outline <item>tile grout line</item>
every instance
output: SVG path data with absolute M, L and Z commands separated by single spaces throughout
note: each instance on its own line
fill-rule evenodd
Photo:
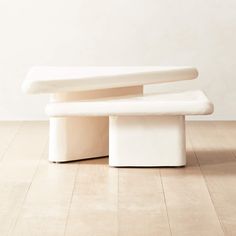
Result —
M 212 198 L 211 192 L 210 192 L 208 184 L 205 176 L 202 169 L 197 155 L 193 147 L 193 144 L 190 132 L 189 133 L 189 140 L 191 144 L 194 155 L 197 161 L 198 166 L 200 171 L 205 183 L 209 196 L 215 212 L 220 225 L 222 230 L 223 234 L 226 235 L 225 232 L 225 230 L 220 218 L 220 217 L 216 209 L 214 202 Z
M 166 199 L 164 188 L 164 186 L 162 178 L 162 170 L 158 170 L 159 175 L 160 177 L 162 188 L 163 195 L 164 199 L 165 206 L 167 217 L 169 228 L 169 229 L 171 236 L 173 235 L 172 232 L 171 228 L 169 215 L 168 210 Z
M 65 224 L 64 231 L 63 235 L 65 236 L 66 234 L 67 227 L 68 225 L 69 217 L 72 206 L 72 202 L 74 195 L 76 185 L 77 181 L 76 181 L 78 173 L 79 173 L 79 164 L 78 162 L 78 166 L 77 166 L 75 175 L 74 179 L 74 183 L 70 199 L 67 213 L 66 220 Z
M 22 203 L 19 209 L 15 222 L 13 224 L 12 228 L 9 228 L 7 235 L 10 235 L 11 233 L 12 230 L 13 232 L 15 228 L 19 219 L 21 211 L 22 211 L 25 201 L 29 192 L 31 188 L 32 183 L 39 169 L 39 166 L 42 159 L 44 155 L 45 151 L 47 148 L 48 139 L 46 139 L 44 147 L 41 155 L 38 161 L 37 166 L 31 180 L 27 189 L 24 197 L 22 201 Z
M 6 147 L 0 157 L 0 162 L 1 162 L 3 161 L 5 156 L 11 145 L 14 141 L 17 135 L 23 126 L 24 125 L 24 121 L 21 121 L 18 127 L 17 127 L 15 132 L 11 140 L 6 146 Z

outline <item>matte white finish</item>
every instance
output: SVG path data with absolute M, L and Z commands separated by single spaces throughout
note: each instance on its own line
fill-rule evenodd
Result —
M 146 66 L 144 67 L 33 67 L 29 72 L 25 81 L 24 82 L 22 87 L 25 92 L 30 93 L 55 93 L 69 91 L 81 91 L 101 89 L 133 86 L 149 84 L 172 82 L 174 81 L 194 79 L 199 75 L 196 69 L 192 67 L 154 67 Z
M 82 117 L 81 116 L 71 117 L 66 116 L 58 118 L 50 117 L 49 157 L 49 161 L 54 162 L 63 162 L 82 159 L 89 158 L 99 157 L 108 155 L 108 130 L 109 122 L 108 117 L 90 117 L 86 116 Z M 102 97 L 119 96 L 130 94 L 142 94 L 143 89 L 142 86 L 135 86 L 137 87 L 120 88 L 92 91 L 80 92 L 57 94 L 51 96 L 51 102 L 70 101 L 77 101 L 83 99 L 97 99 Z
M 61 118 L 50 118 L 50 124 L 49 147 L 49 161 L 54 162 L 64 162 L 81 159 L 99 157 L 108 155 L 108 118 L 104 117 L 65 117 Z
M 119 117 L 113 116 L 110 117 L 109 134 L 109 165 L 112 166 L 183 166 L 186 164 L 185 137 L 185 121 L 184 116 L 137 116 Z
M 47 112 L 49 116 L 75 116 L 110 116 L 109 123 L 109 165 L 114 166 L 184 166 L 186 162 L 185 153 L 185 115 L 208 114 L 213 113 L 213 105 L 202 91 L 188 91 L 183 93 L 154 95 L 133 96 L 114 98 L 106 98 L 74 102 L 52 103 L 47 106 Z M 53 154 L 55 157 L 60 156 L 61 152 L 57 153 L 59 147 L 68 141 L 70 137 L 66 140 L 62 139 L 61 145 L 57 144 L 57 148 Z M 103 141 L 103 136 L 99 134 L 99 129 L 94 132 L 95 138 L 90 136 L 91 142 L 96 142 L 96 137 L 100 137 Z M 65 119 L 63 118 L 50 118 L 53 119 Z M 87 146 L 87 142 L 82 145 Z M 61 135 L 65 136 L 62 131 Z M 87 155 L 81 154 L 85 157 Z M 86 128 L 83 132 L 86 132 Z
M 53 103 L 47 105 L 46 110 L 47 114 L 51 117 L 52 116 L 58 117 L 63 116 L 96 116 L 127 115 L 135 115 L 139 116 L 140 115 L 144 116 L 151 115 L 188 115 L 211 114 L 213 111 L 213 105 L 202 91 L 198 90 L 194 91 L 188 91 L 179 93 L 167 94 L 161 94 L 138 96 L 133 96 L 113 98 L 108 98 L 102 99 L 81 101 L 75 102 Z
M 110 165 L 115 166 L 185 166 L 185 138 L 184 119 L 185 115 L 208 114 L 213 113 L 213 106 L 206 96 L 202 91 L 189 91 L 180 93 L 139 96 L 142 92 L 142 86 L 146 84 L 169 82 L 197 78 L 197 69 L 190 67 L 89 67 L 68 68 L 46 67 L 36 67 L 29 72 L 28 77 L 23 86 L 24 92 L 35 93 L 52 93 L 51 102 L 46 109 L 47 113 L 50 117 L 50 127 L 49 160 L 53 162 L 62 162 L 93 157 L 104 156 L 108 154 L 108 116 L 110 117 L 109 144 Z M 172 148 L 167 148 L 168 143 Z

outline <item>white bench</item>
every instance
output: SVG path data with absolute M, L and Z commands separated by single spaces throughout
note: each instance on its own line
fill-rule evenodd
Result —
M 47 105 L 46 110 L 47 114 L 51 117 L 94 116 L 109 116 L 109 165 L 114 166 L 182 166 L 186 164 L 185 151 L 185 115 L 200 115 L 211 114 L 213 110 L 213 106 L 202 91 L 189 91 L 180 93 L 170 94 L 153 95 L 120 97 L 121 98 L 109 98 L 83 101 L 54 103 Z
M 192 91 L 173 94 L 143 95 L 143 85 L 148 84 L 168 82 L 193 79 L 197 77 L 197 69 L 189 67 L 90 67 L 67 68 L 45 67 L 36 67 L 31 70 L 23 85 L 24 92 L 33 93 L 52 93 L 51 100 L 46 109 L 47 113 L 50 117 L 50 131 L 49 160 L 53 162 L 61 162 L 108 155 L 108 115 L 109 117 L 109 165 L 114 166 L 185 166 L 185 115 L 211 114 L 213 110 L 213 106 L 202 91 Z

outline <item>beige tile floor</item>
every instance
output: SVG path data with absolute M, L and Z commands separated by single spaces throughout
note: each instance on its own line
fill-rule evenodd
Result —
M 116 235 L 132 236 L 171 235 L 189 236 L 198 235 L 236 235 L 236 122 L 187 122 L 187 167 L 181 168 L 109 168 L 107 164 L 107 158 L 89 160 L 64 164 L 52 164 L 47 161 L 48 126 L 47 122 L 0 122 L 0 235 L 55 236 L 66 235 L 70 236 L 79 235 L 111 236 Z

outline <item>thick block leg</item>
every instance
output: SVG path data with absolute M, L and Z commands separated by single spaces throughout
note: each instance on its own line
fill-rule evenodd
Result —
M 109 117 L 62 117 L 60 118 L 50 118 L 49 153 L 49 161 L 54 162 L 63 162 L 82 159 L 106 156 L 108 155 L 108 137 Z M 109 89 L 85 92 L 75 92 L 63 94 L 56 94 L 51 98 L 51 102 L 76 101 L 86 99 L 93 99 L 101 97 L 118 96 L 133 94 L 142 94 L 142 86 L 137 86 L 135 87 L 123 88 Z
M 185 133 L 185 116 L 140 116 L 124 117 L 122 116 L 118 117 L 110 117 L 109 136 L 109 165 L 114 166 L 185 166 L 186 162 Z
M 99 157 L 108 155 L 108 125 L 106 117 L 70 117 L 68 118 L 50 118 L 50 126 L 49 149 L 49 161 L 56 162 L 62 162 L 75 160 L 88 158 Z

